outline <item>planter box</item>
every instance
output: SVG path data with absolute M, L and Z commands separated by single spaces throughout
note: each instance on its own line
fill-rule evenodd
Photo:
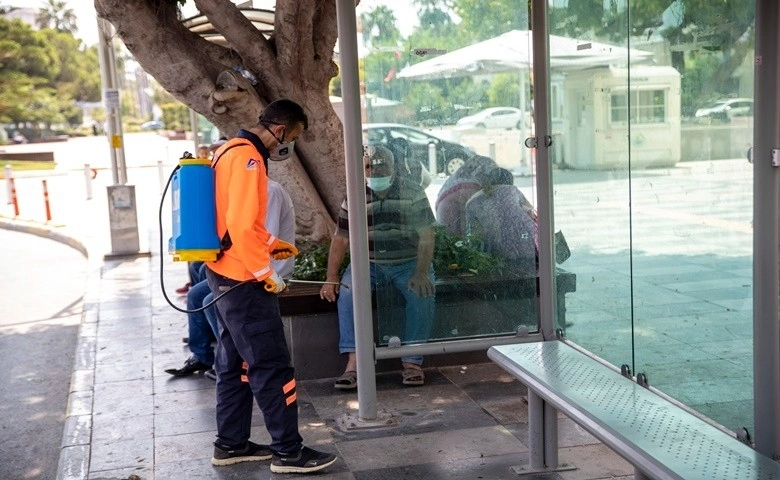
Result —
M 521 325 L 526 325 L 531 332 L 537 329 L 538 277 L 531 277 L 497 278 L 465 277 L 437 279 L 436 284 L 436 309 L 431 341 L 442 341 L 481 336 L 497 336 L 512 333 Z M 345 361 L 338 352 L 338 319 L 335 304 L 319 299 L 319 285 L 289 285 L 289 289 L 279 296 L 280 308 L 292 360 L 298 379 L 326 378 L 341 375 Z M 390 287 L 379 290 L 374 296 L 374 328 L 378 346 L 386 345 L 390 336 L 400 336 L 405 316 L 403 298 L 397 290 Z M 425 366 L 440 366 L 489 361 L 484 351 L 457 354 L 435 355 L 427 356 Z M 559 323 L 565 324 L 565 294 L 576 291 L 576 274 L 557 269 L 557 302 Z M 397 360 L 384 360 L 377 363 L 377 371 L 390 371 L 399 369 Z
M 50 162 L 54 162 L 54 152 L 48 151 L 43 152 L 20 152 L 12 153 L 6 152 L 0 153 L 0 160 L 20 160 L 27 161 Z

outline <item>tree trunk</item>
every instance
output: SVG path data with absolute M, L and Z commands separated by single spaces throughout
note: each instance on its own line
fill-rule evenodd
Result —
M 195 0 L 196 6 L 225 40 L 225 46 L 212 43 L 189 31 L 180 20 L 177 0 L 94 0 L 98 16 L 111 22 L 128 49 L 139 63 L 163 88 L 189 107 L 208 118 L 220 131 L 231 138 L 239 129 L 253 126 L 264 106 L 277 99 L 288 98 L 302 104 L 309 118 L 309 128 L 296 143 L 296 155 L 285 163 L 269 165 L 269 176 L 280 182 L 289 192 L 295 205 L 298 235 L 315 242 L 329 238 L 334 229 L 334 220 L 345 194 L 344 156 L 342 126 L 329 101 L 328 84 L 338 71 L 332 58 L 337 34 L 335 0 L 276 0 L 274 34 L 267 40 L 230 0 Z M 236 69 L 249 71 L 256 81 L 253 85 Z

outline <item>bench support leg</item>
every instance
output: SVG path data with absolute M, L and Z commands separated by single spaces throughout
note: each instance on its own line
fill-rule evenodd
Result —
M 558 410 L 548 403 L 544 402 L 544 455 L 545 465 L 550 469 L 558 469 L 558 437 L 557 418 Z
M 533 470 L 543 470 L 545 467 L 545 436 L 547 429 L 545 423 L 545 402 L 540 396 L 529 390 L 528 397 L 529 453 L 529 467 Z
M 540 396 L 529 390 L 528 392 L 529 462 L 528 467 L 511 467 L 519 475 L 524 475 L 543 472 L 573 470 L 576 468 L 565 464 L 559 465 L 558 461 L 557 409 L 543 400 Z
M 641 471 L 637 468 L 635 466 L 635 470 L 634 479 L 637 480 L 652 480 L 652 478 L 646 475 Z

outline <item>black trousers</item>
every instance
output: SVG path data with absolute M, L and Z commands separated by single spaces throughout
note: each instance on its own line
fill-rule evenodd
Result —
M 298 430 L 298 409 L 294 374 L 283 330 L 277 296 L 264 290 L 262 282 L 252 282 L 239 286 L 216 302 L 219 334 L 215 365 L 217 375 L 216 396 L 217 444 L 230 448 L 242 448 L 250 438 L 253 397 L 263 414 L 266 427 L 272 439 L 270 447 L 276 453 L 294 453 L 301 448 L 302 440 Z M 210 288 L 215 297 L 236 286 L 239 282 L 217 274 L 207 268 L 206 274 Z M 242 362 L 248 363 L 248 383 L 242 380 Z

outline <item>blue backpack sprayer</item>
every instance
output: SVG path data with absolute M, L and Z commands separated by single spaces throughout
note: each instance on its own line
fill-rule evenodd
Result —
M 162 195 L 158 216 L 160 236 L 160 251 L 163 252 L 162 225 L 162 214 L 164 199 L 170 186 L 172 194 L 172 235 L 168 243 L 168 252 L 172 255 L 173 261 L 214 261 L 219 259 L 223 252 L 229 249 L 232 244 L 228 232 L 220 240 L 216 230 L 215 186 L 215 168 L 222 154 L 233 148 L 247 144 L 235 144 L 224 150 L 213 160 L 193 157 L 189 152 L 185 152 L 169 178 Z M 161 256 L 160 282 L 163 295 L 169 305 L 176 310 L 185 313 L 194 313 L 206 309 L 226 294 L 246 283 L 254 282 L 254 279 L 244 281 L 215 297 L 213 301 L 199 308 L 192 310 L 183 309 L 173 304 L 167 295 L 164 287 L 162 254 Z M 289 280 L 290 282 L 324 284 L 329 282 L 298 280 Z
M 213 160 L 193 157 L 189 152 L 184 152 L 178 164 L 174 169 L 165 187 L 160 203 L 158 218 L 160 235 L 160 252 L 163 252 L 163 240 L 162 213 L 164 200 L 169 187 L 171 187 L 172 235 L 168 243 L 168 252 L 175 262 L 216 261 L 224 251 L 230 248 L 230 239 L 228 233 L 220 240 L 216 230 L 215 186 L 215 166 L 219 159 Z M 163 260 L 161 254 L 160 267 L 160 284 L 163 295 L 169 305 L 176 310 L 185 313 L 193 313 L 204 310 L 233 289 L 223 292 L 208 304 L 193 310 L 184 309 L 173 304 L 165 292 L 163 274 Z M 240 285 L 256 280 L 248 280 L 233 287 L 237 289 Z

